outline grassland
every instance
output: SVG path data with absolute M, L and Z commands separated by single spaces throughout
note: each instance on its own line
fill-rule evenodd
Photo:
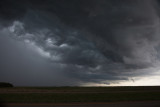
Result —
M 0 99 L 4 101 L 6 103 L 64 103 L 83 102 L 83 103 L 90 102 L 110 102 L 129 101 L 160 101 L 160 87 L 158 86 L 154 87 L 24 87 L 4 88 L 0 88 Z

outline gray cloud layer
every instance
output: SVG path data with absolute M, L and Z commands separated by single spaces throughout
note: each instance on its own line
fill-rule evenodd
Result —
M 16 52 L 18 53 L 25 50 L 25 56 L 16 56 L 16 58 L 21 59 L 18 63 L 24 63 L 24 67 L 14 67 L 16 68 L 13 74 L 22 75 L 23 78 L 26 75 L 32 79 L 28 80 L 27 78 L 21 82 L 14 82 L 21 86 L 26 81 L 27 81 L 25 85 L 32 84 L 30 85 L 39 84 L 38 81 L 41 81 L 48 85 L 76 85 L 90 82 L 97 83 L 111 83 L 118 80 L 128 80 L 129 78 L 146 75 L 149 75 L 152 68 L 153 72 L 159 67 L 159 45 L 160 41 L 159 30 L 160 26 L 159 11 L 159 1 L 153 0 L 99 0 L 46 0 L 47 1 L 36 0 L 32 1 L 28 0 L 15 0 L 14 2 L 9 0 L 1 1 L 0 3 L 2 8 L 0 13 L 1 27 L 1 36 L 7 35 L 11 38 L 1 37 L 1 41 L 13 39 L 15 47 L 7 46 L 8 49 L 12 49 L 24 43 L 25 45 L 20 46 Z M 4 64 L 9 67 L 14 65 L 9 65 L 8 62 L 12 60 L 7 55 L 5 61 L 0 61 L 7 64 Z M 35 56 L 32 62 L 34 54 L 40 54 L 41 56 Z M 6 53 L 10 53 L 10 50 L 4 52 L 1 57 Z M 10 70 L 0 71 L 6 75 L 6 72 Z M 2 66 L 1 69 L 3 70 L 7 67 Z M 41 78 L 48 78 L 47 80 L 41 80 Z M 37 76 L 36 80 L 35 80 L 33 75 Z M 17 73 L 21 70 L 24 73 Z M 15 57 L 11 53 L 10 57 Z M 10 78 L 13 76 L 3 76 Z M 15 77 L 11 80 L 16 81 Z M 31 69 L 24 70 L 29 67 Z M 31 65 L 26 66 L 26 63 Z M 10 42 L 6 42 L 2 44 L 9 43 Z M 2 45 L 1 49 L 5 47 Z M 30 49 L 23 49 L 27 47 Z M 32 83 L 33 80 L 37 82 Z M 13 61 L 17 59 L 12 59 Z M 42 73 L 37 73 L 39 71 Z

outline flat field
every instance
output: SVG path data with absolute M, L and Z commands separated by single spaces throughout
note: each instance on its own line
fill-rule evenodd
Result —
M 128 87 L 24 87 L 4 88 L 0 88 L 0 98 L 3 103 L 82 103 L 99 102 L 97 103 L 109 102 L 136 101 L 160 101 L 160 86 L 148 86 L 134 87 L 130 87 L 126 86 Z

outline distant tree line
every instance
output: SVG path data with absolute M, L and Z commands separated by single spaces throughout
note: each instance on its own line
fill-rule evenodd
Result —
M 14 86 L 10 83 L 4 82 L 0 82 L 0 88 L 5 87 L 12 87 Z

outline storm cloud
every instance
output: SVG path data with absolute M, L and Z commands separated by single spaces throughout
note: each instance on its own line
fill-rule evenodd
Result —
M 160 45 L 160 24 L 159 11 L 160 5 L 158 0 L 44 0 L 0 0 L 0 35 L 1 33 L 0 41 L 2 45 L 0 46 L 1 52 L 0 58 L 2 59 L 1 62 L 0 81 L 12 81 L 17 85 L 60 85 L 82 85 L 88 83 L 103 84 L 109 84 L 124 80 L 127 81 L 135 77 L 140 77 L 152 75 L 158 72 L 160 63 L 159 47 Z

